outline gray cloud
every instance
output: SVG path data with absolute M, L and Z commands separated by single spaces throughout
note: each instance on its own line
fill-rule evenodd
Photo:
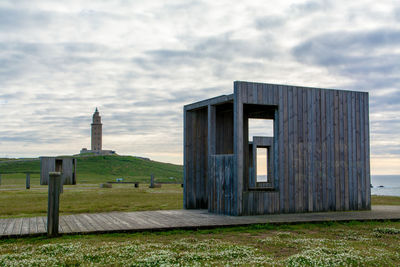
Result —
M 328 68 L 329 70 L 350 78 L 354 81 L 348 85 L 350 89 L 357 89 L 374 91 L 387 88 L 400 88 L 400 78 L 398 74 L 400 70 L 400 53 L 396 52 L 396 47 L 400 46 L 400 31 L 389 29 L 380 29 L 378 30 L 363 32 L 338 32 L 319 35 L 303 42 L 292 50 L 292 52 L 296 59 L 305 64 L 312 64 Z M 387 104 L 395 104 L 394 99 L 398 99 L 400 90 L 396 90 L 396 92 L 386 95 L 385 97 L 379 96 L 375 99 L 371 99 L 371 103 L 379 102 L 381 106 L 383 100 Z
M 289 10 L 291 14 L 300 15 L 306 14 L 309 15 L 314 12 L 318 11 L 323 10 L 330 7 L 331 6 L 329 1 L 323 0 L 321 1 L 308 1 L 303 3 L 297 4 L 293 4 L 291 5 Z
M 390 49 L 396 48 L 400 43 L 400 30 L 380 29 L 378 30 L 363 32 L 336 32 L 319 35 L 303 42 L 293 49 L 293 55 L 299 60 L 305 63 L 310 63 L 328 67 L 336 67 L 344 70 L 342 71 L 358 72 L 366 74 L 379 70 L 390 71 L 394 71 L 399 66 L 394 64 L 400 55 L 391 53 Z M 386 53 L 376 53 L 382 49 L 389 49 Z M 369 65 L 373 63 L 371 67 L 365 66 L 367 64 Z M 397 58 L 392 59 L 393 55 Z
M 213 60 L 223 65 L 223 62 L 232 62 L 239 54 L 241 58 L 258 59 L 275 59 L 276 49 L 271 35 L 268 39 L 266 36 L 250 42 L 244 39 L 239 39 L 233 38 L 233 33 L 227 33 L 216 36 L 198 39 L 186 50 L 161 49 L 155 50 L 150 50 L 146 52 L 147 58 L 134 58 L 133 61 L 146 69 L 150 68 L 148 64 L 166 65 L 171 66 L 178 65 L 187 65 L 192 66 L 200 61 L 208 61 L 211 66 L 213 66 Z
M 77 153 L 81 147 L 90 147 L 90 129 L 91 117 L 95 107 L 99 107 L 103 122 L 105 148 L 114 149 L 123 154 L 139 154 L 166 161 L 182 162 L 182 111 L 183 105 L 210 97 L 232 93 L 232 81 L 239 80 L 280 83 L 362 90 L 370 91 L 371 129 L 372 150 L 375 155 L 398 155 L 400 126 L 398 120 L 400 98 L 399 89 L 399 52 L 400 34 L 394 23 L 399 19 L 400 6 L 384 0 L 379 2 L 353 3 L 351 9 L 344 3 L 333 1 L 309 1 L 298 4 L 283 1 L 273 6 L 262 1 L 236 3 L 208 1 L 130 1 L 97 1 L 87 2 L 76 0 L 55 3 L 45 0 L 36 1 L 2 1 L 0 5 L 0 151 L 11 156 L 34 156 L 51 153 L 68 154 Z
M 13 31 L 21 29 L 25 29 L 34 27 L 45 26 L 51 23 L 51 13 L 42 11 L 40 12 L 36 12 L 31 10 L 25 9 L 3 8 L 0 7 L 0 31 Z
M 275 15 L 273 16 L 267 16 L 259 17 L 255 19 L 255 27 L 260 30 L 270 29 L 276 27 L 283 26 L 285 23 L 285 19 L 283 16 L 279 16 Z

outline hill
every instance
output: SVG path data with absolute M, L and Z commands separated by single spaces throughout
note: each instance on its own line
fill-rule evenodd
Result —
M 124 178 L 124 181 L 148 181 L 153 173 L 157 181 L 162 181 L 181 182 L 183 178 L 183 166 L 149 160 L 131 156 L 125 156 L 113 155 L 111 156 L 95 156 L 83 157 L 77 156 L 77 179 L 78 183 L 95 183 L 115 180 L 115 178 Z M 0 162 L 0 173 L 9 175 L 28 172 L 39 175 L 40 171 L 40 159 L 15 160 L 0 161 Z

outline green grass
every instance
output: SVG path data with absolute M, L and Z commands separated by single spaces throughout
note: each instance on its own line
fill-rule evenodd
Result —
M 168 185 L 164 184 L 161 188 L 150 189 L 148 184 L 140 184 L 139 188 L 134 188 L 133 184 L 117 185 L 113 184 L 113 188 L 99 188 L 99 185 L 84 185 L 64 186 L 64 193 L 61 194 L 60 201 L 60 213 L 64 215 L 68 214 L 106 212 L 115 211 L 133 211 L 154 210 L 181 209 L 183 204 L 183 191 L 180 185 Z M 47 212 L 47 201 L 48 195 L 46 186 L 34 187 L 36 189 L 24 190 L 0 191 L 0 218 L 19 217 L 46 216 Z
M 382 196 L 372 195 L 371 197 L 371 201 L 372 205 L 400 205 L 400 197 L 394 196 Z
M 103 156 L 77 157 L 77 179 L 78 183 L 101 183 L 114 180 L 121 177 L 126 181 L 148 181 L 153 173 L 157 181 L 167 181 L 182 182 L 183 176 L 183 166 L 142 159 L 130 156 L 122 156 L 115 155 L 111 156 Z M 2 175 L 2 184 L 25 184 L 25 173 L 30 172 L 35 177 L 39 177 L 40 169 L 40 161 L 22 161 L 16 160 L 13 162 L 0 163 L 0 172 Z M 7 179 L 14 179 L 8 183 Z
M 329 223 L 286 225 L 277 226 L 271 225 L 258 225 L 246 227 L 220 228 L 210 230 L 188 231 L 179 230 L 153 233 L 149 232 L 128 234 L 74 235 L 48 239 L 44 237 L 0 240 L 0 266 L 86 266 L 90 265 L 101 266 L 248 266 L 397 266 L 400 261 L 399 245 L 400 241 L 400 222 L 351 222 L 347 223 Z
M 43 237 L 0 240 L 0 266 L 161 266 L 231 266 L 235 265 L 244 266 L 396 266 L 400 261 L 400 222 L 360 222 L 338 223 L 328 223 L 285 225 L 259 225 L 191 231 L 178 230 L 153 233 L 149 232 L 129 234 L 79 235 L 64 236 L 50 239 Z M 114 211 L 130 211 L 172 209 L 182 209 L 182 188 L 178 185 L 164 185 L 160 188 L 148 189 L 149 174 L 154 173 L 158 181 L 170 181 L 169 177 L 176 177 L 178 181 L 182 181 L 182 166 L 144 160 L 126 156 L 78 157 L 78 184 L 73 186 L 65 186 L 60 202 L 60 214 L 69 214 Z M 45 216 L 47 209 L 47 186 L 39 186 L 39 161 L 23 162 L 17 161 L 10 163 L 0 163 L 0 173 L 3 173 L 0 189 L 11 189 L 0 191 L 0 218 L 35 216 Z M 137 188 L 130 184 L 118 184 L 109 189 L 99 188 L 99 184 L 119 177 L 123 177 L 127 181 L 141 181 L 146 183 Z M 372 205 L 400 205 L 400 197 L 372 196 Z M 31 171 L 31 190 L 25 190 L 25 171 Z

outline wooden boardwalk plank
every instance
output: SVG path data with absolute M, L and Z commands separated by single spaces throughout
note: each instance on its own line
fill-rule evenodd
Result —
M 112 214 L 114 218 L 116 218 L 119 220 L 120 224 L 129 229 L 135 229 L 139 224 L 128 216 L 126 213 L 120 212 L 116 212 Z
M 3 234 L 5 231 L 9 222 L 12 219 L 1 219 L 0 222 L 0 236 L 3 235 Z
M 15 224 L 16 223 L 16 219 L 9 219 L 8 223 L 5 229 L 4 230 L 3 235 L 11 235 Z
M 150 214 L 147 212 L 142 212 L 141 215 L 145 220 L 154 225 L 157 225 L 159 227 L 166 227 L 167 225 L 162 223 L 159 219 L 156 214 Z
M 32 234 L 37 234 L 38 232 L 37 222 L 36 217 L 33 217 L 29 218 L 29 233 Z
M 45 217 L 39 217 L 38 224 L 38 230 L 41 231 L 46 232 L 47 230 L 47 218 Z
M 23 217 L 21 226 L 21 230 L 20 234 L 22 235 L 25 235 L 30 233 L 30 218 L 24 218 Z
M 68 223 L 66 216 L 60 216 L 59 221 L 59 226 L 60 224 L 62 231 L 61 229 L 60 233 L 69 233 L 73 232 L 73 230 Z
M 95 218 L 95 216 L 88 214 L 81 214 L 80 216 L 84 219 L 97 231 L 101 231 L 105 230 L 105 229 L 102 224 L 103 223 L 98 222 Z
M 113 213 L 108 213 L 106 214 L 109 218 L 112 221 L 120 228 L 122 228 L 129 227 L 129 223 L 124 219 L 126 218 L 120 218 L 122 217 L 118 216 L 118 212 L 111 212 Z
M 123 215 L 123 219 L 131 224 L 131 228 L 145 228 L 146 226 L 146 221 L 141 218 L 135 214 L 130 212 L 121 212 L 123 213 L 119 213 L 122 217 Z
M 75 223 L 78 227 L 80 232 L 89 232 L 91 230 L 89 226 L 85 223 L 80 220 L 79 219 L 80 216 L 78 215 L 69 215 L 71 218 Z
M 136 213 L 124 212 L 124 214 L 127 218 L 128 219 L 134 223 L 134 228 L 142 229 L 147 227 L 147 225 L 151 225 L 152 224 L 148 224 L 148 222 L 138 214 Z
M 113 214 L 111 213 L 102 213 L 101 216 L 101 218 L 107 221 L 108 221 L 108 226 L 118 230 L 122 228 L 120 221 L 115 217 L 111 215 Z
M 23 218 L 17 218 L 16 217 L 15 222 L 11 231 L 9 234 L 10 235 L 19 235 L 21 234 L 22 224 Z
M 79 225 L 77 225 L 77 224 L 71 215 L 67 215 L 69 216 L 63 216 L 65 219 L 67 223 L 72 231 L 76 232 L 80 230 Z
M 107 231 L 112 230 L 117 230 L 120 228 L 116 227 L 104 214 L 106 213 L 100 213 L 96 214 L 92 214 L 91 217 L 95 220 L 100 224 L 101 224 L 103 229 Z
M 348 212 L 324 212 L 304 213 L 265 215 L 251 216 L 233 216 L 219 215 L 208 213 L 204 210 L 151 211 L 141 212 L 119 212 L 95 214 L 88 214 L 68 215 L 60 217 L 60 222 L 63 222 L 63 233 L 107 232 L 120 231 L 151 230 L 155 230 L 185 228 L 213 227 L 224 226 L 243 225 L 261 223 L 283 223 L 332 221 L 367 220 L 371 220 L 400 219 L 400 206 L 373 206 L 372 211 Z M 0 224 L 3 231 L 3 236 L 26 236 L 39 233 L 46 234 L 44 224 L 46 217 L 36 217 L 34 218 L 23 218 L 1 219 Z

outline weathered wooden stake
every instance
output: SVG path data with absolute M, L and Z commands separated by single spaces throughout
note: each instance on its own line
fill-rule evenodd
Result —
M 154 174 L 151 174 L 150 187 L 150 188 L 154 188 Z
M 30 173 L 26 173 L 26 189 L 30 189 Z
M 61 172 L 49 172 L 49 176 L 48 197 L 48 201 L 47 224 L 47 236 L 53 237 L 58 235 L 59 221 L 59 200 L 61 185 Z

